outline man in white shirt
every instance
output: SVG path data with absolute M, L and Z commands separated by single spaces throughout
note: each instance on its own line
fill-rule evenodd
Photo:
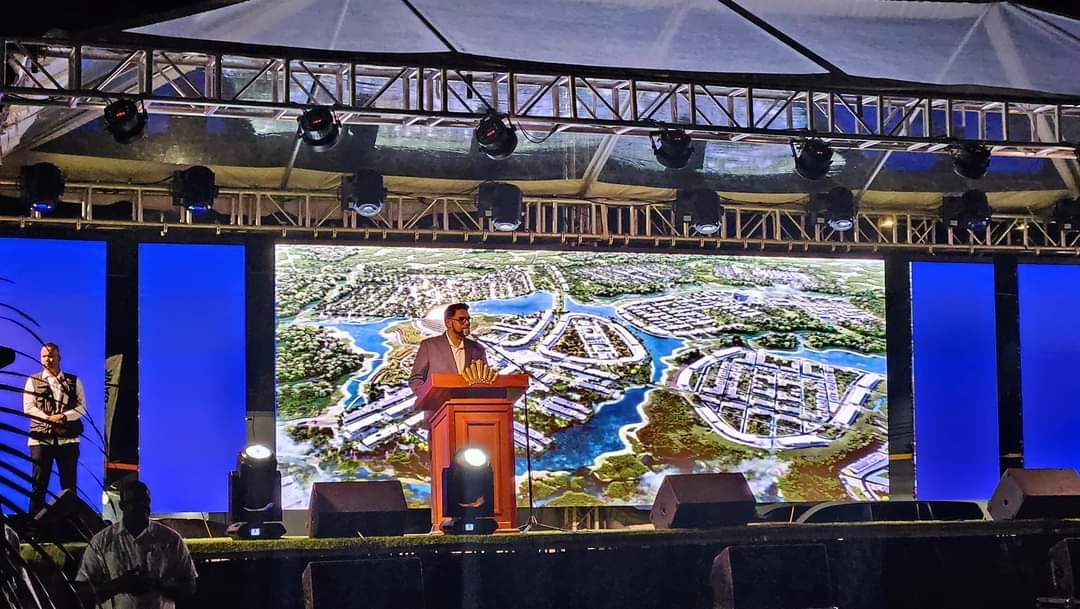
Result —
M 414 394 L 422 387 L 431 374 L 444 373 L 452 373 L 461 374 L 469 364 L 478 360 L 486 364 L 486 353 L 484 347 L 478 342 L 467 338 L 471 331 L 471 321 L 468 304 L 456 303 L 448 306 L 444 313 L 444 323 L 447 329 L 444 334 L 423 340 L 420 344 L 408 382 Z
M 197 574 L 187 547 L 180 535 L 167 526 L 150 520 L 150 494 L 145 484 L 136 480 L 128 480 L 120 487 L 120 505 L 123 515 L 120 522 L 111 525 L 95 535 L 85 549 L 76 579 L 81 594 L 90 604 L 113 609 L 174 609 L 177 600 L 195 594 Z
M 85 391 L 81 381 L 74 375 L 60 371 L 60 349 L 55 343 L 46 343 L 41 347 L 40 360 L 43 370 L 27 379 L 23 396 L 23 409 L 25 414 L 30 415 L 30 436 L 28 443 L 33 465 L 32 469 L 33 485 L 29 508 L 30 516 L 35 515 L 43 508 L 53 463 L 56 462 L 61 489 L 75 492 L 77 481 L 77 466 L 79 454 L 79 436 L 83 430 L 82 418 L 86 413 Z

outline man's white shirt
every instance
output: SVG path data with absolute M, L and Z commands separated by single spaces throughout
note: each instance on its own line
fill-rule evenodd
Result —
M 23 400 L 23 409 L 25 414 L 46 419 L 49 415 L 37 407 L 35 392 L 35 382 L 33 378 L 28 378 L 24 387 Z M 57 375 L 53 375 L 45 369 L 42 374 L 51 391 L 52 395 L 56 402 L 66 407 L 68 399 L 67 391 L 65 390 L 62 371 Z M 69 421 L 78 419 L 86 414 L 86 404 L 84 388 L 80 378 L 76 377 L 76 396 L 77 404 L 74 409 L 68 410 L 64 413 Z M 45 444 L 66 444 L 79 442 L 79 438 L 61 438 L 42 440 L 31 438 L 27 441 L 30 446 Z
M 151 521 L 145 530 L 133 537 L 124 527 L 122 522 L 112 524 L 95 535 L 85 549 L 76 580 L 100 584 L 113 580 L 127 572 L 138 568 L 150 576 L 159 578 L 170 584 L 196 580 L 197 574 L 186 545 L 180 535 L 167 526 Z M 116 609 L 174 609 L 174 602 L 156 592 L 149 592 L 138 596 L 120 594 L 98 606 Z
M 446 335 L 451 349 L 454 358 L 458 373 L 461 374 L 464 370 L 466 363 L 466 349 L 464 340 L 463 338 L 459 347 L 454 345 L 448 334 Z

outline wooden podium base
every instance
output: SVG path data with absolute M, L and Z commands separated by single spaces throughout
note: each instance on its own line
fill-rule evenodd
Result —
M 433 531 L 441 532 L 441 525 L 444 518 L 441 485 L 442 472 L 450 463 L 454 455 L 463 448 L 474 447 L 484 450 L 492 465 L 494 485 L 494 516 L 500 533 L 515 532 L 516 496 L 513 447 L 512 404 L 503 399 L 489 398 L 455 398 L 447 401 L 433 416 L 430 423 L 432 510 Z

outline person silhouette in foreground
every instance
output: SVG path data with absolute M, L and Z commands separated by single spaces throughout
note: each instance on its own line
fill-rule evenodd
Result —
M 176 601 L 195 594 L 197 573 L 187 547 L 180 535 L 167 526 L 150 520 L 150 494 L 146 484 L 136 480 L 127 480 L 120 487 L 121 521 L 113 524 L 94 535 L 84 552 L 76 580 L 88 606 L 109 606 L 113 609 L 174 609 Z

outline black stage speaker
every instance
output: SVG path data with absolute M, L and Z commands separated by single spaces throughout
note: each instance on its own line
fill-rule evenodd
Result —
M 1060 518 L 1080 517 L 1080 476 L 1072 469 L 1023 469 L 1011 468 L 1006 470 L 998 484 L 988 504 L 988 511 L 994 520 Z
M 423 594 L 424 589 L 421 565 L 419 558 L 395 558 L 314 562 L 308 564 L 302 574 L 302 583 L 306 609 L 423 609 L 425 605 Z
M 33 525 L 38 533 L 50 541 L 65 542 L 88 542 L 92 536 L 106 527 L 107 523 L 86 503 L 70 490 L 64 490 L 50 503 L 34 516 Z
M 337 482 L 315 483 L 312 487 L 309 506 L 309 536 L 313 538 L 322 537 L 389 536 L 403 536 L 405 529 L 406 504 L 400 480 L 383 481 Z
M 689 528 L 706 528 L 724 526 L 742 525 L 756 518 L 755 499 L 742 473 L 711 473 L 707 474 L 678 474 L 666 476 L 661 484 L 650 513 L 650 519 L 656 529 Z
M 713 560 L 710 580 L 713 591 L 714 609 L 806 609 L 832 607 L 831 580 L 826 548 L 823 544 L 796 544 L 792 545 L 752 545 L 727 547 Z

